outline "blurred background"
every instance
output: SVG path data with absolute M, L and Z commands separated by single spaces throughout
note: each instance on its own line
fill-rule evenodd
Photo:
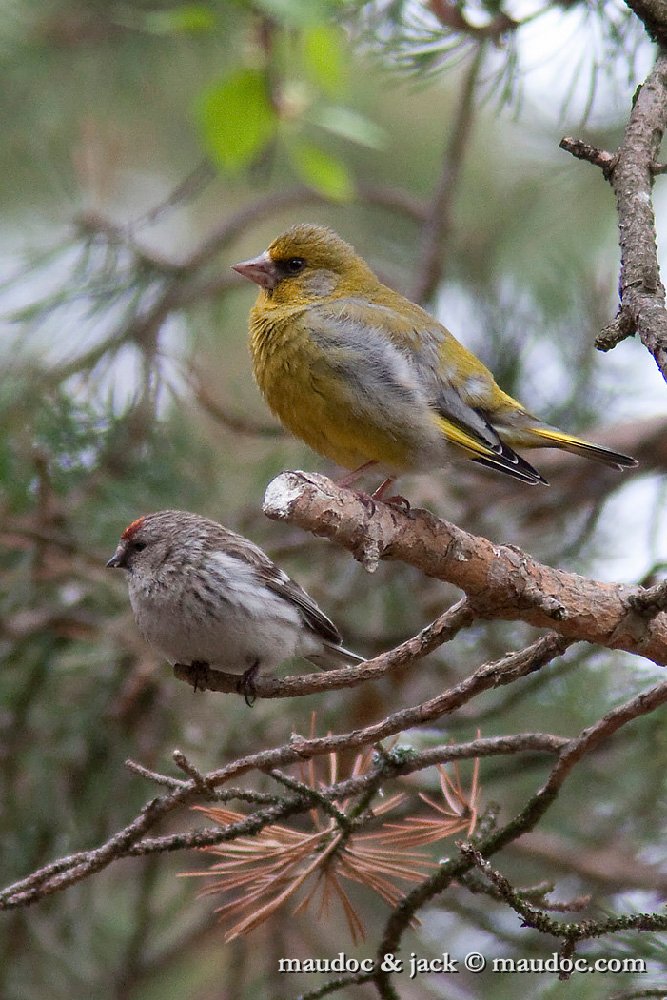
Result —
M 664 385 L 649 354 L 633 339 L 602 356 L 593 347 L 596 334 L 615 315 L 618 256 L 614 196 L 599 171 L 557 149 L 562 134 L 574 134 L 613 151 L 655 53 L 637 19 L 619 2 L 426 3 L 419 0 L 214 0 L 202 4 L 103 0 L 0 0 L 0 53 L 2 80 L 0 338 L 0 656 L 0 764 L 3 886 L 63 854 L 94 847 L 130 820 L 157 789 L 124 767 L 126 758 L 172 773 L 171 751 L 178 746 L 204 771 L 309 730 L 344 732 L 436 693 L 480 664 L 530 640 L 534 631 L 516 623 L 482 623 L 399 679 L 316 698 L 258 702 L 250 711 L 237 696 L 194 695 L 142 642 L 131 620 L 124 581 L 104 568 L 126 523 L 150 510 L 177 506 L 211 516 L 257 541 L 322 604 L 352 648 L 370 656 L 409 637 L 460 596 L 454 589 L 392 562 L 370 577 L 348 554 L 261 515 L 266 482 L 287 467 L 339 473 L 278 428 L 253 384 L 246 342 L 247 315 L 256 292 L 229 269 L 297 221 L 328 223 L 355 245 L 385 281 L 424 304 L 490 367 L 503 387 L 547 420 L 639 458 L 640 468 L 623 475 L 560 455 L 534 455 L 553 486 L 534 490 L 486 472 L 450 469 L 400 481 L 401 493 L 470 531 L 523 547 L 540 560 L 604 580 L 656 582 L 667 564 L 663 474 L 667 462 Z M 109 1000 L 283 998 L 317 986 L 316 977 L 277 977 L 276 955 L 371 955 L 388 908 L 367 892 L 354 895 L 370 939 L 354 949 L 340 915 L 284 917 L 229 945 L 199 882 L 175 877 L 208 861 L 193 853 L 123 861 L 72 889 L 0 917 L 0 995 L 8 1000 Z M 590 915 L 653 908 L 667 881 L 664 841 L 667 738 L 656 716 L 647 716 L 582 765 L 539 829 L 502 855 L 501 867 L 519 886 L 552 879 L 563 899 L 590 892 Z M 550 668 L 519 686 L 488 693 L 438 729 L 403 737 L 415 746 L 527 730 L 572 735 L 662 674 L 650 662 L 577 646 Z M 425 956 L 480 948 L 489 956 L 549 957 L 545 941 L 492 901 L 458 888 L 427 910 L 409 945 Z M 619 975 L 556 983 L 551 976 L 458 975 L 400 983 L 406 998 L 601 996 L 654 979 Z M 507 820 L 539 785 L 549 761 L 524 757 L 481 762 L 482 802 L 498 801 Z M 589 955 L 643 955 L 655 979 L 664 968 L 664 943 L 636 934 L 587 948 Z M 667 223 L 667 205 L 659 180 L 656 192 L 658 233 Z M 182 813 L 159 832 L 195 826 L 198 817 Z

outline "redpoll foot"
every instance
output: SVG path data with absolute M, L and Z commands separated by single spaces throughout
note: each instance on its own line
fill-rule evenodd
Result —
M 259 660 L 255 660 L 251 666 L 245 671 L 239 680 L 237 688 L 239 693 L 243 694 L 245 702 L 248 707 L 252 707 L 256 699 L 256 693 L 255 680 L 259 672 L 260 666 Z

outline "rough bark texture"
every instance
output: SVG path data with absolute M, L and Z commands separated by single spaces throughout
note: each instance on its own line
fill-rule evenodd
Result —
M 424 510 L 404 510 L 386 504 L 369 502 L 369 498 L 340 487 L 321 475 L 290 472 L 277 477 L 267 488 L 264 510 L 269 518 L 288 521 L 348 548 L 371 572 L 381 559 L 398 559 L 418 568 L 428 576 L 437 577 L 463 589 L 477 614 L 485 617 L 518 620 L 555 631 L 570 640 L 583 640 L 650 658 L 661 665 L 667 663 L 667 612 L 645 615 L 632 610 L 632 598 L 644 592 L 641 587 L 601 582 L 541 564 L 514 546 L 500 545 L 470 534 Z

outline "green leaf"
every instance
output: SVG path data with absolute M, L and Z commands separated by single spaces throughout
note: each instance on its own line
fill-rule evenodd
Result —
M 303 33 L 303 51 L 304 67 L 310 79 L 328 94 L 335 95 L 339 93 L 345 79 L 346 60 L 341 31 L 337 27 L 326 25 L 306 28 Z
M 370 148 L 381 149 L 385 147 L 387 139 L 385 130 L 361 114 L 349 108 L 341 106 L 328 106 L 318 108 L 315 115 L 311 119 L 314 123 L 330 132 L 356 143 Z
M 205 91 L 200 100 L 197 112 L 206 147 L 215 161 L 225 169 L 236 171 L 240 170 L 256 157 L 272 137 L 277 127 L 277 116 L 268 99 L 265 76 L 260 70 L 244 69 L 234 73 L 223 82 Z
M 354 195 L 355 190 L 353 180 L 343 162 L 320 149 L 308 143 L 300 143 L 293 146 L 290 151 L 291 158 L 294 168 L 301 178 L 311 187 L 332 200 L 341 201 L 350 200 Z
M 144 22 L 146 29 L 156 34 L 165 35 L 183 33 L 192 33 L 212 31 L 216 25 L 216 18 L 214 12 L 208 7 L 202 4 L 192 4 L 170 10 L 153 11 L 146 14 Z

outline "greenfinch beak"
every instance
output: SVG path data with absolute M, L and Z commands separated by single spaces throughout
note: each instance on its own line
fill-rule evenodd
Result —
M 233 269 L 243 276 L 270 291 L 274 289 L 283 276 L 276 265 L 267 252 L 265 252 L 259 256 L 231 266 Z

